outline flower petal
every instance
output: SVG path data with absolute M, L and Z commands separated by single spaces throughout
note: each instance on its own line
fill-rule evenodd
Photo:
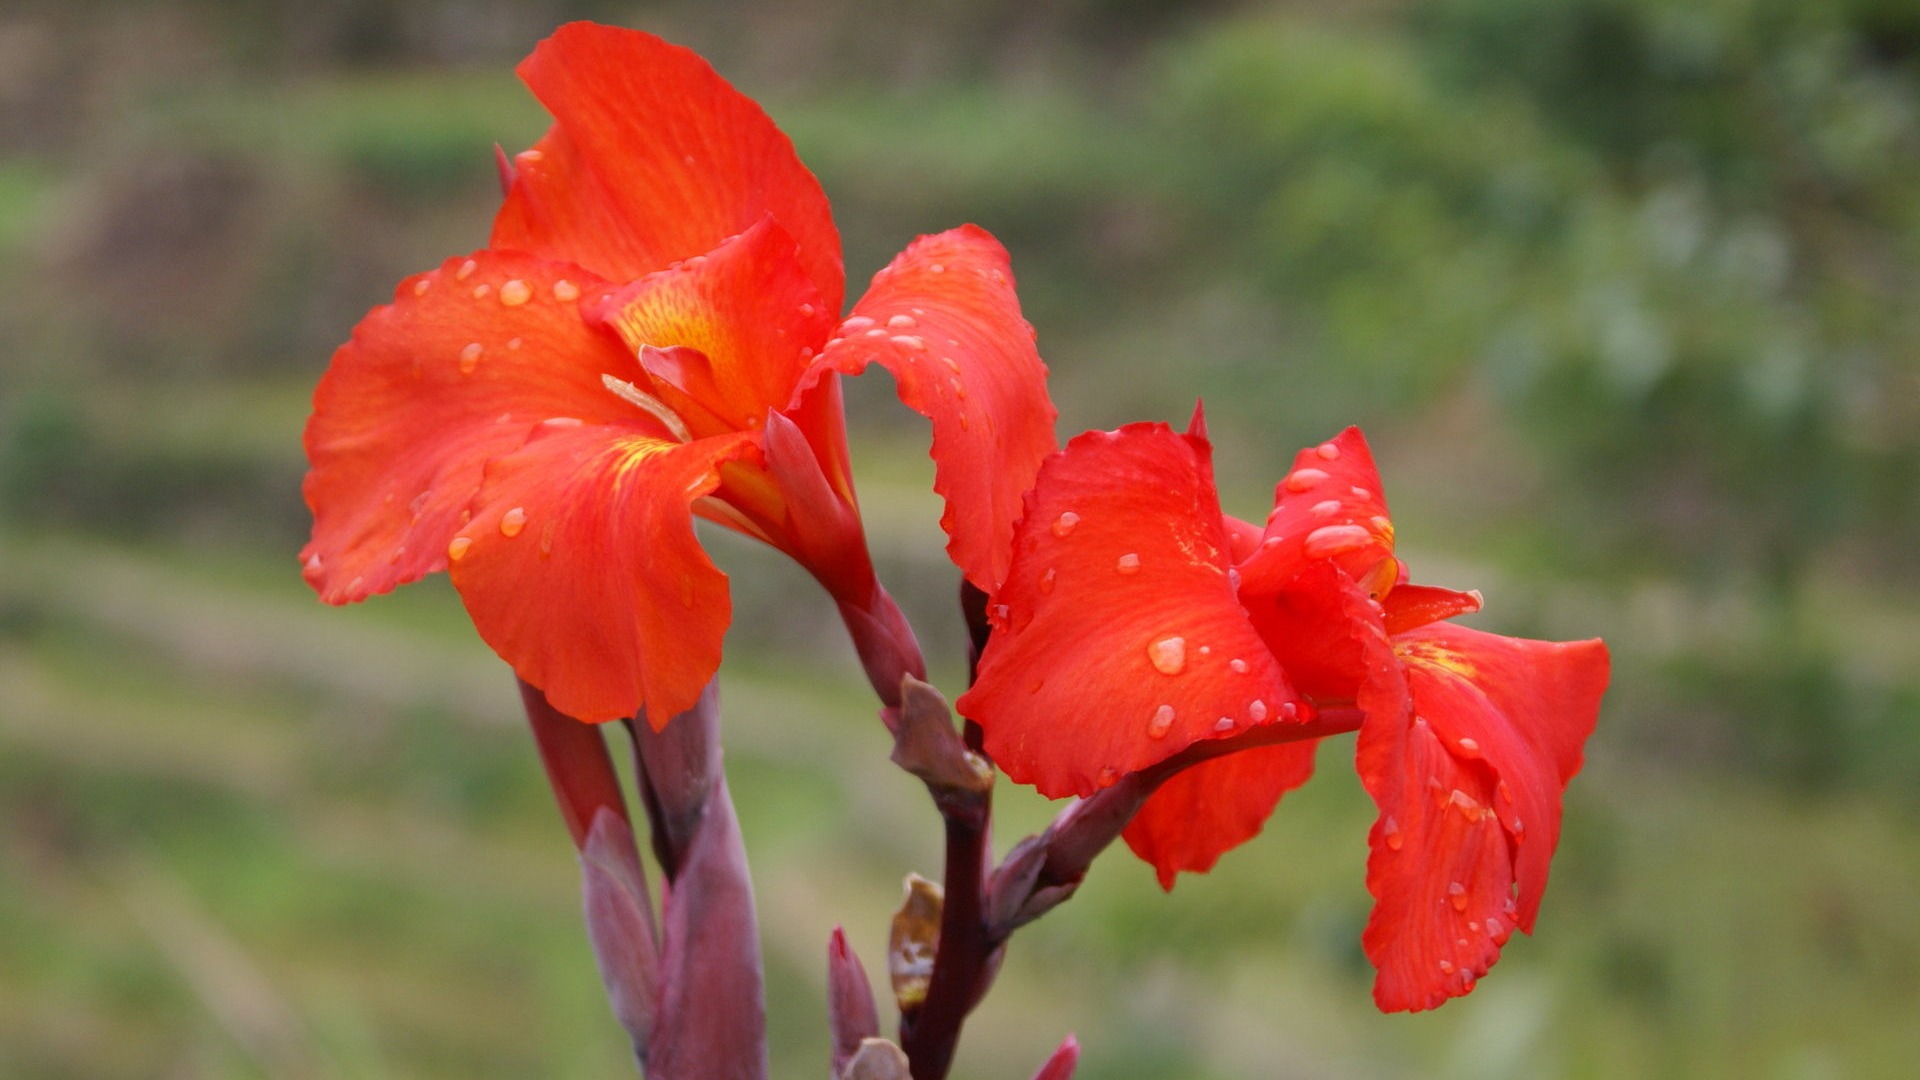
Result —
M 1420 1011 L 1467 992 L 1495 961 L 1514 926 L 1513 874 L 1507 837 L 1490 806 L 1495 782 L 1481 763 L 1458 760 L 1423 718 L 1398 723 L 1370 714 L 1360 733 L 1357 753 L 1362 779 L 1382 812 L 1370 834 L 1367 885 L 1376 901 L 1361 943 L 1378 970 L 1373 996 L 1385 1011 Z
M 768 411 L 788 408 L 810 357 L 827 336 L 834 319 L 799 263 L 792 238 L 769 217 L 705 255 L 652 274 L 608 294 L 590 309 L 589 318 L 607 325 L 632 349 L 668 404 L 686 416 L 696 435 L 714 434 L 694 418 L 710 416 L 734 431 L 760 427 Z
M 618 342 L 582 322 L 578 299 L 602 288 L 602 282 L 578 268 L 521 255 L 480 252 L 401 282 L 394 303 L 372 310 L 338 351 L 317 390 L 304 441 L 311 466 L 303 489 L 316 524 L 303 554 L 307 579 L 330 604 L 356 601 L 444 568 L 447 545 L 480 487 L 486 461 L 520 447 L 535 425 L 558 416 L 594 423 L 633 412 L 601 385 L 600 375 L 628 362 Z
M 1360 430 L 1350 427 L 1328 442 L 1300 451 L 1289 474 L 1276 487 L 1274 508 L 1269 516 L 1261 548 L 1242 565 L 1243 574 L 1256 590 L 1272 591 L 1264 582 L 1290 579 L 1306 562 L 1329 558 L 1376 596 L 1385 594 L 1392 583 L 1394 532 L 1372 455 Z
M 1519 887 L 1517 916 L 1520 928 L 1531 933 L 1559 833 L 1562 791 L 1581 766 L 1584 742 L 1593 731 L 1609 672 L 1608 653 L 1599 640 L 1562 643 L 1504 637 L 1448 624 L 1435 624 L 1394 637 L 1394 650 L 1404 664 L 1416 708 L 1456 757 L 1482 760 L 1498 784 L 1487 805 L 1495 809 L 1516 850 L 1514 869 Z
M 1436 622 L 1479 611 L 1485 602 L 1478 590 L 1462 592 L 1432 586 L 1401 584 L 1395 586 L 1384 599 L 1384 613 L 1388 634 L 1396 635 Z
M 1016 534 L 1012 566 L 989 611 L 995 630 L 981 658 L 977 682 L 956 707 L 984 727 L 986 750 L 1010 776 L 1050 797 L 1090 794 L 1125 773 L 1149 766 L 1200 740 L 1223 737 L 1253 725 L 1283 721 L 1298 708 L 1297 697 L 1235 598 L 1216 492 L 1204 480 L 1205 441 L 1153 424 L 1135 424 L 1117 431 L 1084 433 L 1043 464 Z
M 1013 525 L 1041 460 L 1056 448 L 1055 410 L 1046 392 L 1046 369 L 1035 349 L 1032 327 L 1022 318 L 1005 249 L 985 230 L 966 226 L 916 240 L 880 273 L 824 353 L 821 367 L 856 375 L 876 360 L 893 373 L 901 401 L 932 420 L 937 491 L 947 500 L 941 524 L 950 536 L 949 553 L 970 581 L 991 593 L 1006 575 Z
M 692 706 L 718 666 L 730 612 L 727 578 L 710 562 L 693 533 L 690 503 L 718 486 L 718 465 L 755 454 L 752 436 L 740 433 L 682 444 L 655 437 L 634 424 L 583 426 L 544 425 L 520 450 L 491 463 L 471 521 L 450 542 L 451 575 L 480 634 L 524 680 L 542 689 L 556 710 L 593 723 L 646 712 L 656 727 Z
M 760 107 L 725 81 L 697 54 L 638 31 L 575 22 L 559 28 L 520 65 L 518 73 L 556 119 L 554 127 L 532 150 L 516 156 L 516 179 L 495 222 L 491 246 L 526 250 L 579 263 L 614 281 L 628 281 L 710 249 L 770 214 L 795 238 L 801 263 L 829 311 L 838 312 L 845 288 L 839 240 L 824 193 L 787 140 Z
M 1257 835 L 1282 796 L 1311 777 L 1318 740 L 1251 748 L 1201 762 L 1174 775 L 1149 797 L 1121 835 L 1136 855 L 1153 865 L 1162 888 L 1171 891 L 1178 871 L 1201 873 L 1211 869 L 1221 854 Z

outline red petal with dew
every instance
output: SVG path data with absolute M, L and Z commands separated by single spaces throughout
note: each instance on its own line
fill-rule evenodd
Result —
M 1593 731 L 1610 672 L 1606 647 L 1597 640 L 1563 643 L 1505 637 L 1447 624 L 1435 624 L 1394 637 L 1394 648 L 1405 667 L 1415 706 L 1455 757 L 1481 760 L 1497 784 L 1487 805 L 1495 809 L 1514 845 L 1519 928 L 1531 932 L 1559 833 L 1562 791 L 1582 764 L 1584 743 Z
M 826 197 L 789 142 L 760 107 L 725 81 L 697 54 L 642 32 L 580 22 L 562 26 L 519 65 L 520 76 L 554 116 L 556 124 L 532 150 L 515 156 L 517 177 L 495 222 L 491 246 L 527 250 L 579 263 L 612 280 L 630 281 L 678 260 L 701 254 L 770 215 L 796 239 L 804 269 L 829 311 L 838 312 L 845 288 L 839 241 Z
M 935 488 L 947 501 L 941 524 L 950 536 L 949 554 L 970 580 L 990 593 L 1006 575 L 1013 525 L 1041 460 L 1056 448 L 1054 408 L 1046 391 L 1046 369 L 1035 348 L 1032 328 L 1021 315 L 1006 250 L 989 234 L 973 225 L 918 239 L 875 276 L 871 286 L 823 354 L 823 367 L 855 375 L 876 361 L 893 373 L 901 401 L 932 420 Z
M 1152 865 L 1163 889 L 1171 890 L 1178 871 L 1201 873 L 1213 868 L 1220 855 L 1257 835 L 1283 795 L 1311 778 L 1318 740 L 1250 748 L 1201 762 L 1176 774 L 1150 796 L 1121 835 L 1135 854 Z
M 302 552 L 308 580 L 330 604 L 356 601 L 444 568 L 446 547 L 480 488 L 486 462 L 521 447 L 536 424 L 556 416 L 601 423 L 634 411 L 603 388 L 600 375 L 630 362 L 617 341 L 585 324 L 579 312 L 580 298 L 602 288 L 602 282 L 576 267 L 523 255 L 480 252 L 401 282 L 394 303 L 370 311 L 340 349 L 317 389 L 304 440 L 311 467 L 303 489 L 315 519 L 312 539 Z
M 451 575 L 480 634 L 527 682 L 541 688 L 556 710 L 593 723 L 637 714 L 643 707 L 656 727 L 692 706 L 719 665 L 730 609 L 727 579 L 709 560 L 693 533 L 690 503 L 717 487 L 719 464 L 755 454 L 751 435 L 737 434 L 681 444 L 660 438 L 632 424 L 587 426 L 543 425 L 521 450 L 491 463 L 471 521 L 450 541 Z
M 763 219 L 744 233 L 675 268 L 654 273 L 613 292 L 592 307 L 590 317 L 610 327 L 635 354 L 667 404 L 683 414 L 697 435 L 715 434 L 714 421 L 733 431 L 761 427 L 769 410 L 782 410 L 791 405 L 800 376 L 835 321 L 798 261 L 793 239 L 772 219 Z
M 1157 424 L 1135 424 L 1116 431 L 1084 433 L 1043 464 L 1015 537 L 1011 568 L 989 611 L 995 630 L 981 658 L 976 685 L 956 703 L 959 711 L 983 725 L 986 751 L 1014 779 L 1050 797 L 1091 794 L 1123 774 L 1155 764 L 1199 740 L 1223 737 L 1257 724 L 1280 722 L 1296 696 L 1235 598 L 1217 495 L 1205 478 L 1206 442 Z
M 1384 1011 L 1420 1011 L 1468 992 L 1493 963 L 1515 925 L 1509 841 L 1491 807 L 1495 782 L 1483 764 L 1456 758 L 1424 719 L 1379 723 L 1371 712 L 1359 735 L 1357 754 L 1362 779 L 1382 813 L 1369 835 L 1368 886 L 1376 901 L 1361 943 L 1378 971 L 1373 993 L 1377 1004 Z
M 1251 588 L 1267 590 L 1265 582 L 1289 579 L 1309 561 L 1332 560 L 1375 596 L 1384 595 L 1393 582 L 1393 530 L 1374 459 L 1360 430 L 1351 426 L 1327 442 L 1300 451 L 1292 468 L 1276 487 L 1274 508 L 1269 517 L 1260 549 L 1241 566 Z

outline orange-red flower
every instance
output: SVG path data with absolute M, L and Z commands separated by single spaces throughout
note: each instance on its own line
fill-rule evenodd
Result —
M 984 231 L 969 226 L 917 240 L 880 273 L 847 319 L 840 318 L 844 281 L 838 237 L 824 193 L 770 119 L 694 54 L 639 32 L 575 23 L 556 31 L 519 70 L 556 122 L 505 171 L 509 187 L 487 248 L 401 282 L 394 301 L 367 314 L 320 383 L 306 435 L 314 535 L 302 553 L 306 577 L 329 603 L 353 602 L 447 567 L 482 637 L 563 713 L 595 722 L 645 711 L 657 723 L 690 706 L 717 668 L 730 609 L 726 579 L 699 547 L 690 518 L 697 513 L 767 542 L 799 559 L 833 594 L 874 664 L 918 665 L 910 633 L 874 580 L 851 483 L 837 377 L 878 361 L 894 374 L 903 401 L 932 419 L 938 490 L 970 513 L 945 517 L 953 558 L 982 586 L 1002 574 L 1021 494 L 1054 441 L 1043 368 L 1018 307 L 1005 250 Z
M 1008 577 L 992 599 L 993 635 L 959 711 L 983 725 L 986 749 L 1010 776 L 1050 796 L 1085 795 L 1207 740 L 1276 734 L 1331 707 L 1359 709 L 1358 771 L 1381 813 L 1372 831 L 1367 883 L 1377 902 L 1362 943 L 1379 970 L 1374 996 L 1384 1010 L 1422 1009 L 1469 990 L 1515 927 L 1531 931 L 1558 833 L 1561 793 L 1580 763 L 1607 678 L 1607 653 L 1599 641 L 1556 643 L 1500 637 L 1443 622 L 1480 608 L 1479 595 L 1407 584 L 1393 553 L 1394 533 L 1371 454 L 1355 428 L 1299 455 L 1264 529 L 1221 514 L 1212 476 L 1209 444 L 1197 419 L 1186 435 L 1155 423 L 1084 434 L 1043 464 L 1019 526 Z M 1311 775 L 1315 743 L 1247 737 L 1250 746 L 1180 771 L 1149 798 L 1123 835 L 1169 889 L 1178 871 L 1205 871 L 1223 852 L 1256 834 L 1282 795 Z

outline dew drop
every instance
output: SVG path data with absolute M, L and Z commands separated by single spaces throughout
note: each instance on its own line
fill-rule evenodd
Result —
M 1475 933 L 1479 933 L 1482 928 L 1481 923 L 1477 921 L 1469 921 L 1468 926 L 1469 931 Z
M 871 318 L 864 316 L 852 316 L 844 321 L 841 328 L 842 334 L 849 334 L 875 327 L 875 321 Z
M 1462 753 L 1470 757 L 1477 757 L 1480 752 L 1480 747 L 1476 740 L 1469 738 L 1460 738 L 1457 743 L 1458 747 Z
M 508 350 L 516 351 L 522 348 L 523 344 L 523 339 L 519 337 L 513 337 L 508 341 L 507 346 Z
M 1114 766 L 1108 765 L 1102 767 L 1098 777 L 1098 785 L 1102 787 L 1109 786 L 1118 778 L 1118 771 Z
M 549 558 L 552 552 L 558 521 L 550 518 L 544 525 L 541 534 L 538 547 L 539 554 L 543 558 Z
M 1307 535 L 1304 547 L 1305 554 L 1311 558 L 1324 558 L 1365 547 L 1373 542 L 1373 535 L 1361 525 L 1330 525 L 1316 528 Z
M 1497 789 L 1497 793 L 1502 801 L 1509 805 L 1514 804 L 1515 800 L 1514 796 L 1510 787 L 1505 780 L 1501 780 L 1498 785 Z
M 483 283 L 474 287 L 472 291 L 473 298 L 477 300 L 485 299 L 492 291 L 492 285 Z
M 930 265 L 929 269 L 931 273 L 938 274 L 942 274 L 946 272 L 946 265 L 939 263 L 935 263 Z
M 951 377 L 948 379 L 950 388 L 956 399 L 962 401 L 966 400 L 966 392 L 964 386 L 958 378 Z
M 810 303 L 801 303 L 798 308 L 798 313 L 803 317 L 812 317 L 816 312 L 816 306 Z
M 544 159 L 544 155 L 543 151 L 536 149 L 527 149 L 516 154 L 516 161 L 523 164 L 538 163 Z
M 1454 973 L 1455 969 L 1455 965 L 1451 962 L 1443 959 L 1439 961 L 1438 967 L 1442 974 L 1449 975 Z
M 1136 553 L 1127 553 L 1120 556 L 1116 563 L 1116 571 L 1121 574 L 1126 575 L 1137 573 L 1141 566 L 1140 556 Z
M 1468 906 L 1468 899 L 1464 886 L 1457 881 L 1448 885 L 1449 904 L 1457 911 L 1464 912 Z
M 1319 517 L 1329 517 L 1341 510 L 1341 503 L 1337 500 L 1326 500 L 1313 505 L 1310 510 L 1313 515 Z
M 911 335 L 895 335 L 890 340 L 895 344 L 917 352 L 927 351 L 927 346 L 923 338 Z
M 1222 716 L 1215 723 L 1214 728 L 1215 732 L 1224 733 L 1232 731 L 1236 725 L 1235 721 L 1230 717 Z
M 578 299 L 580 295 L 580 289 L 576 284 L 566 279 L 560 279 L 555 282 L 552 288 L 555 299 L 561 302 L 571 302 Z
M 303 574 L 310 577 L 319 575 L 323 569 L 323 561 L 321 555 L 316 552 L 308 557 L 303 564 Z
M 447 550 L 447 555 L 450 561 L 457 562 L 465 555 L 471 546 L 472 542 L 471 538 L 464 536 L 457 536 L 450 541 Z
M 892 329 L 901 330 L 914 329 L 917 325 L 917 321 L 911 316 L 902 314 L 890 317 L 887 322 L 887 326 Z
M 1317 456 L 1326 461 L 1336 461 L 1340 456 L 1340 450 L 1334 443 L 1323 443 L 1316 450 Z
M 1469 939 L 1462 937 L 1457 939 L 1456 940 L 1456 945 L 1463 950 L 1468 948 L 1471 945 Z
M 1056 537 L 1064 539 L 1072 533 L 1080 519 L 1079 515 L 1071 511 L 1067 511 L 1060 514 L 1051 526 L 1051 531 Z
M 523 305 L 531 299 L 532 291 L 525 281 L 518 279 L 511 279 L 500 285 L 499 298 L 503 305 L 511 307 Z
M 865 331 L 865 335 L 869 338 L 876 339 L 885 338 L 889 336 L 887 330 L 878 327 Z
M 1293 701 L 1283 702 L 1281 708 L 1283 717 L 1290 720 L 1295 718 L 1298 712 L 1298 708 Z
M 1166 675 L 1178 675 L 1184 671 L 1186 664 L 1186 640 L 1179 636 L 1172 636 L 1154 642 L 1147 646 L 1146 652 L 1150 661 L 1156 670 Z
M 502 517 L 499 523 L 500 533 L 509 538 L 517 536 L 524 528 L 528 516 L 524 508 L 516 507 L 507 511 Z
M 483 351 L 483 346 L 477 342 L 468 344 L 462 349 L 459 359 L 459 370 L 462 375 L 471 375 L 476 369 Z
M 578 428 L 584 426 L 584 421 L 579 418 L 571 417 L 558 416 L 548 418 L 542 422 L 543 426 L 552 429 L 565 429 Z
M 1369 489 L 1358 486 L 1352 486 L 1349 492 L 1356 498 L 1363 501 L 1373 498 L 1372 493 Z
M 1041 576 L 1038 583 L 1039 591 L 1044 594 L 1051 594 L 1056 586 L 1056 571 L 1052 568 L 1048 568 Z
M 1163 704 L 1157 708 L 1150 721 L 1147 731 L 1149 737 L 1158 739 L 1167 736 L 1175 719 L 1175 711 L 1171 705 Z
M 1229 667 L 1234 673 L 1241 674 L 1247 673 L 1250 669 L 1250 665 L 1244 660 L 1240 658 L 1232 658 L 1229 662 Z
M 1211 646 L 1207 645 L 1203 645 L 1198 648 L 1198 654 L 1204 657 L 1210 655 L 1211 651 Z
M 1503 932 L 1504 928 L 1500 920 L 1496 917 L 1488 917 L 1485 921 L 1485 930 L 1489 936 L 1498 939 Z
M 1329 474 L 1319 469 L 1306 468 L 1296 470 L 1287 476 L 1283 483 L 1284 488 L 1289 492 L 1300 493 L 1311 489 L 1329 478 Z
M 422 296 L 431 288 L 432 282 L 431 278 L 423 277 L 414 285 L 413 292 L 416 297 Z
M 1264 701 L 1260 699 L 1254 699 L 1249 706 L 1249 716 L 1256 722 L 1264 721 L 1270 713 Z
M 455 274 L 455 279 L 459 281 L 463 281 L 469 278 L 477 269 L 477 262 L 472 259 L 467 259 L 459 268 Z
M 1385 843 L 1389 850 L 1398 851 L 1402 849 L 1405 842 L 1405 838 L 1395 818 L 1390 816 L 1385 819 L 1382 828 L 1382 835 Z

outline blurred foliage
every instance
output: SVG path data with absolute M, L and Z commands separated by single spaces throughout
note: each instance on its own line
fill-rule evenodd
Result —
M 1205 396 L 1229 510 L 1252 518 L 1296 447 L 1357 422 L 1374 438 L 1415 574 L 1488 593 L 1487 627 L 1542 636 L 1607 635 L 1618 669 L 1588 775 L 1576 784 L 1541 940 L 1518 945 L 1474 997 L 1419 1019 L 1373 1017 L 1358 949 L 1365 800 L 1327 751 L 1321 784 L 1290 800 L 1265 838 L 1168 902 L 1119 855 L 1063 913 L 1023 934 L 964 1051 L 970 1076 L 1017 1075 L 1077 1025 L 1090 1077 L 1299 1075 L 1901 1075 L 1914 1056 L 1920 741 L 1920 57 L 1920 9 L 1902 0 L 1390 0 L 1366 5 L 1098 0 L 744 3 L 21 0 L 0 13 L 0 917 L 0 1066 L 3 1076 L 602 1076 L 623 1068 L 576 923 L 573 875 L 503 685 L 442 582 L 349 613 L 310 610 L 289 555 L 305 534 L 298 432 L 325 357 L 401 276 L 482 244 L 495 195 L 491 146 L 526 146 L 545 122 L 510 67 L 556 21 L 582 16 L 646 27 L 699 49 L 779 118 L 834 199 L 854 286 L 914 235 L 975 219 L 1009 244 L 1068 431 L 1185 414 Z M 901 870 L 936 871 L 935 832 L 915 791 L 884 765 L 829 609 L 794 568 L 724 537 L 715 546 L 752 618 L 736 625 L 733 766 L 767 922 L 779 1063 L 800 1075 L 822 1057 L 817 956 L 828 926 L 882 927 Z M 955 688 L 960 646 L 918 420 L 877 376 L 850 386 L 864 506 L 882 570 Z M 1048 808 L 1008 792 L 1002 842 L 1044 822 Z

